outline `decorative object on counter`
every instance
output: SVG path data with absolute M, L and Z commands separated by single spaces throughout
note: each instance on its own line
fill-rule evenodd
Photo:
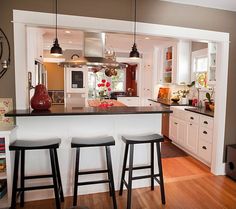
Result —
M 107 68 L 105 71 L 105 75 L 108 77 L 117 76 L 117 74 L 118 74 L 116 69 L 114 68 Z
M 211 94 L 208 92 L 206 94 L 207 102 L 205 102 L 205 106 L 206 110 L 209 110 L 214 111 L 214 102 L 212 97 L 214 92 L 213 90 Z
M 108 98 L 110 97 L 111 87 L 110 89 L 111 83 L 104 79 L 102 79 L 101 83 L 98 83 L 97 85 L 99 88 L 99 93 L 100 101 L 104 100 L 107 96 Z
M 10 55 L 11 57 L 10 50 L 10 44 L 8 39 L 6 35 L 0 27 L 0 62 L 1 66 L 0 73 L 0 79 L 2 78 L 7 71 L 9 67 L 10 63 Z M 7 50 L 5 50 L 5 54 L 3 50 L 4 48 L 4 44 L 8 45 L 7 46 Z M 5 58 L 7 59 L 4 59 Z
M 140 56 L 140 55 L 137 49 L 136 40 L 136 17 L 137 15 L 136 2 L 137 4 L 136 0 L 134 0 L 134 34 L 133 32 L 134 41 L 131 52 L 130 53 L 129 57 L 132 58 L 139 58 Z
M 59 44 L 58 40 L 57 31 L 57 23 L 58 7 L 58 0 L 55 0 L 56 9 L 55 14 L 56 18 L 55 31 L 56 37 L 54 41 L 53 46 L 50 51 L 50 54 L 56 56 L 61 56 L 62 54 L 62 49 Z
M 128 88 L 127 91 L 127 95 L 129 96 L 133 96 L 134 89 L 132 88 Z
M 168 99 L 169 97 L 170 92 L 170 88 L 160 87 L 159 90 L 158 95 L 158 99 Z
M 0 126 L 5 126 L 12 125 L 14 124 L 14 120 L 12 118 L 6 117 L 4 116 L 6 112 L 12 111 L 13 107 L 13 100 L 10 98 L 0 98 Z
M 189 90 L 185 89 L 183 90 L 179 90 L 178 93 L 180 95 L 181 99 L 181 103 L 184 104 L 188 104 L 188 101 L 187 96 L 189 92 Z
M 180 99 L 178 95 L 173 97 L 172 96 L 171 101 L 173 101 L 174 103 L 178 103 L 178 102 Z
M 112 101 L 105 101 L 105 100 L 101 102 L 98 107 L 105 108 L 107 108 L 115 105 L 114 104 Z
M 64 104 L 64 90 L 48 90 L 48 93 L 52 100 L 52 104 Z
M 45 86 L 42 84 L 38 84 L 35 88 L 35 92 L 32 98 L 31 99 L 31 107 L 35 110 L 47 110 L 51 107 L 52 101 Z

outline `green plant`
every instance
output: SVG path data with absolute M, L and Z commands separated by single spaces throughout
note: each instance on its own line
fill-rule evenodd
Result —
M 206 94 L 207 101 L 208 99 L 209 104 L 212 104 L 213 103 L 213 99 L 212 98 L 213 92 L 210 94 L 208 91 Z

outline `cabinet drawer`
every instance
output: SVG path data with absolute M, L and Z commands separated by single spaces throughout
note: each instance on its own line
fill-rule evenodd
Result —
M 198 148 L 198 156 L 204 160 L 205 161 L 209 163 L 211 163 L 212 148 L 211 144 L 204 140 L 201 140 L 200 138 Z
M 211 129 L 203 128 L 205 127 L 200 127 L 199 130 L 199 138 L 202 139 L 206 140 L 207 142 L 212 143 L 213 139 L 213 133 Z
M 200 116 L 200 124 L 201 126 L 209 129 L 213 129 L 214 123 L 214 119 L 210 117 L 204 116 Z
M 194 113 L 185 111 L 186 114 L 187 112 L 186 118 L 187 116 L 187 121 L 191 122 L 192 123 L 198 124 L 199 122 L 199 114 Z

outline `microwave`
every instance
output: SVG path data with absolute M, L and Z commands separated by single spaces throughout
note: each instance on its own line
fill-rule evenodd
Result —
M 87 80 L 88 76 L 88 73 L 87 66 L 85 66 L 81 67 L 72 68 L 66 67 L 65 70 L 65 74 L 66 80 L 65 78 L 66 84 L 65 82 L 66 92 L 69 93 L 86 93 L 87 86 L 88 84 Z

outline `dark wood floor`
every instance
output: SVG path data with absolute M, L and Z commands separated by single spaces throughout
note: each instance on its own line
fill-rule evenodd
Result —
M 155 191 L 150 191 L 150 188 L 137 189 L 133 190 L 133 209 L 155 209 L 159 208 L 172 209 L 236 209 L 236 182 L 224 176 L 215 176 L 210 173 L 207 167 L 191 157 L 187 156 L 188 157 L 167 158 L 163 160 L 164 173 L 165 179 L 166 200 L 166 204 L 164 207 L 161 203 L 159 187 L 155 187 Z M 79 201 L 81 205 L 85 205 L 89 207 L 89 209 L 112 209 L 111 199 L 107 193 L 100 193 L 98 194 L 84 195 L 79 197 Z M 47 200 L 43 201 L 26 202 L 24 209 L 54 209 L 54 200 Z M 125 191 L 121 198 L 117 192 L 118 209 L 126 209 L 126 193 Z M 67 197 L 62 207 L 64 209 L 71 207 L 72 203 L 72 197 Z

